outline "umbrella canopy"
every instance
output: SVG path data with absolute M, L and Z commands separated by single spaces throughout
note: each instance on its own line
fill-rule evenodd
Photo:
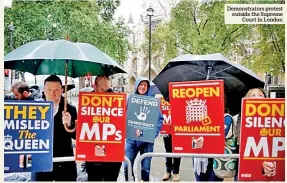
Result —
M 103 75 L 108 76 L 112 75 L 116 73 L 125 73 L 121 66 L 114 60 L 106 54 L 94 46 L 90 44 L 86 43 L 74 43 L 69 41 L 63 40 L 50 41 L 48 40 L 37 40 L 39 41 L 34 41 L 21 46 L 7 54 L 4 58 L 4 68 L 27 72 L 31 73 L 35 75 L 47 75 L 52 74 L 61 75 L 65 75 L 65 62 L 68 61 L 68 76 L 75 78 L 84 76 L 88 74 L 93 75 Z
M 241 100 L 244 96 L 248 89 L 256 87 L 264 87 L 264 82 L 257 77 L 255 73 L 248 69 L 238 64 L 231 62 L 222 55 L 218 53 L 217 54 L 199 55 L 195 55 L 187 54 L 179 56 L 171 60 L 163 70 L 156 77 L 153 81 L 156 85 L 162 94 L 165 100 L 169 101 L 169 93 L 168 86 L 169 82 L 191 81 L 208 80 L 224 80 L 225 102 L 226 106 L 224 107 L 229 108 L 231 114 L 237 114 L 240 110 L 241 104 Z
M 98 49 L 94 46 L 90 44 L 84 43 L 75 43 L 65 40 L 58 40 L 54 41 L 44 40 L 37 40 L 23 45 L 7 54 L 4 58 L 4 68 L 27 72 L 31 73 L 35 75 L 46 75 L 48 74 L 65 75 L 65 98 L 67 98 L 67 75 L 74 78 L 88 75 L 102 75 L 109 76 L 118 73 L 126 73 L 119 64 L 106 54 Z M 65 124 L 65 129 L 69 132 L 74 132 L 76 129 L 70 130 Z M 64 111 L 68 110 L 67 109 L 67 100 L 65 100 Z
M 160 90 L 158 89 L 156 85 L 152 82 L 151 83 L 150 90 L 154 95 L 161 94 Z

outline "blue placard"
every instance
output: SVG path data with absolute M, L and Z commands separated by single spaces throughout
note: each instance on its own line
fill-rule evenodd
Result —
M 44 101 L 17 101 L 5 101 L 4 104 L 4 173 L 17 172 L 37 172 L 52 171 L 53 167 L 53 132 L 54 128 L 53 115 L 53 103 Z
M 147 142 L 154 142 L 155 138 L 156 131 L 160 110 L 160 103 L 158 99 L 157 98 L 140 95 L 132 94 L 129 96 L 128 105 L 126 123 L 127 134 L 127 138 L 129 139 Z

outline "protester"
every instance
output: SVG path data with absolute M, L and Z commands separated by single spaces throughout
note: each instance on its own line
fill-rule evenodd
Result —
M 133 168 L 134 162 L 134 161 L 138 153 L 139 151 L 141 155 L 145 153 L 152 152 L 153 152 L 154 147 L 154 143 L 138 141 L 136 140 L 126 139 L 125 155 L 130 161 Z M 150 83 L 149 80 L 145 79 L 138 79 L 135 84 L 135 94 L 142 95 L 150 96 L 154 97 L 153 93 L 149 91 L 150 87 Z M 150 172 L 151 158 L 152 157 L 146 157 L 148 158 L 144 158 L 141 165 L 142 165 L 142 171 L 141 169 L 142 175 L 142 180 L 145 181 L 149 181 Z M 162 126 L 163 120 L 163 118 L 161 113 L 159 113 L 155 138 L 158 136 Z M 125 177 L 126 181 L 128 181 L 127 168 L 127 163 L 124 163 L 124 169 Z M 134 174 L 132 169 L 133 176 L 134 178 Z
M 64 112 L 64 106 L 65 100 L 62 96 L 62 82 L 60 78 L 55 75 L 51 75 L 45 79 L 44 84 L 44 91 L 47 101 L 52 101 L 54 104 L 53 108 L 54 116 L 54 126 L 53 153 L 53 157 L 69 157 L 74 156 L 72 145 L 72 141 L 71 138 L 75 139 L 76 132 L 69 133 L 65 130 L 64 125 L 66 125 L 71 129 L 75 129 L 75 122 L 77 118 L 77 112 L 75 107 L 67 103 L 67 110 L 68 111 Z M 53 172 L 38 172 L 32 173 L 31 181 L 76 181 L 77 177 L 77 170 L 75 161 L 71 161 L 67 162 L 57 162 L 53 163 Z
M 86 171 L 88 175 L 88 181 L 117 181 L 118 176 L 121 168 L 122 162 L 85 162 L 85 165 Z M 94 87 L 94 91 L 92 92 L 112 92 L 110 80 L 106 77 L 102 76 L 98 76 L 95 80 Z M 97 147 L 100 148 L 102 147 Z
M 263 89 L 261 88 L 252 88 L 254 89 L 250 89 L 246 94 L 244 98 L 267 98 L 267 96 Z M 241 118 L 241 113 L 239 113 L 238 116 L 237 120 L 234 127 L 235 134 L 234 134 L 237 140 L 237 144 L 238 144 L 236 152 L 239 153 L 240 138 Z M 263 170 L 264 172 L 268 172 L 273 171 L 274 166 L 264 162 L 263 165 Z M 236 173 L 234 179 L 234 181 L 238 181 L 238 165 L 237 163 Z
M 15 100 L 13 99 L 20 100 L 42 100 L 42 98 L 41 94 L 39 90 L 32 89 L 32 91 L 29 87 L 28 84 L 22 81 L 21 81 L 14 83 L 11 87 L 11 93 L 12 91 L 13 95 L 5 95 L 5 100 Z
M 231 127 L 233 127 L 233 115 L 232 117 L 229 113 L 229 109 L 227 107 L 225 110 L 224 118 L 224 122 L 225 138 L 228 137 L 229 137 L 233 134 L 232 133 Z
M 193 158 L 193 164 L 195 175 L 196 181 L 223 181 L 224 179 L 217 177 L 213 169 L 213 158 Z M 229 109 L 227 108 L 225 109 L 224 120 L 224 132 L 225 138 L 227 137 L 231 127 L 233 120 L 232 116 L 229 113 Z M 195 146 L 199 147 L 199 148 L 203 146 L 203 142 L 199 141 L 198 140 L 195 144 Z
M 173 178 L 172 181 L 174 182 L 178 182 L 179 180 L 179 170 L 181 159 L 182 158 L 173 158 L 167 157 L 166 160 L 166 164 L 165 162 L 166 167 L 166 171 L 164 175 L 163 176 L 163 181 L 168 181 L 171 177 L 171 173 L 173 174 Z M 166 135 L 163 137 L 165 149 L 167 153 L 171 153 L 172 151 L 172 135 L 170 134 L 168 135 Z

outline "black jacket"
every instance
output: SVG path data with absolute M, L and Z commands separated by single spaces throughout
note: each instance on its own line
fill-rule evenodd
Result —
M 63 124 L 62 117 L 62 113 L 64 110 L 64 97 L 61 97 L 61 102 L 60 100 L 59 108 L 57 113 L 54 117 L 54 136 L 53 143 L 53 157 L 55 157 L 74 156 L 72 145 L 72 141 L 71 138 L 75 139 L 76 137 L 76 131 L 72 133 L 66 131 Z M 77 112 L 76 108 L 72 105 L 71 104 L 67 104 L 67 112 L 69 112 L 71 116 L 71 124 L 70 129 L 74 129 L 75 127 L 75 121 L 77 118 Z
M 112 92 L 113 94 L 113 92 L 112 88 L 110 88 L 105 92 Z M 95 90 L 90 91 L 93 92 L 95 92 Z

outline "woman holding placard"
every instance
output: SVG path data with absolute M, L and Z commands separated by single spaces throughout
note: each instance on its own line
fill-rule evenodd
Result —
M 262 88 L 253 88 L 248 91 L 244 98 L 267 98 L 267 96 Z M 237 120 L 235 127 L 235 136 L 237 139 L 237 145 L 238 143 L 237 149 L 237 153 L 239 153 L 240 137 L 241 119 L 241 114 L 239 114 Z M 267 175 L 267 176 L 271 176 L 272 174 L 275 170 L 275 165 L 272 163 L 271 163 L 264 161 L 262 167 L 263 165 L 263 173 Z M 236 174 L 234 178 L 234 181 L 238 181 L 238 163 L 237 165 Z

